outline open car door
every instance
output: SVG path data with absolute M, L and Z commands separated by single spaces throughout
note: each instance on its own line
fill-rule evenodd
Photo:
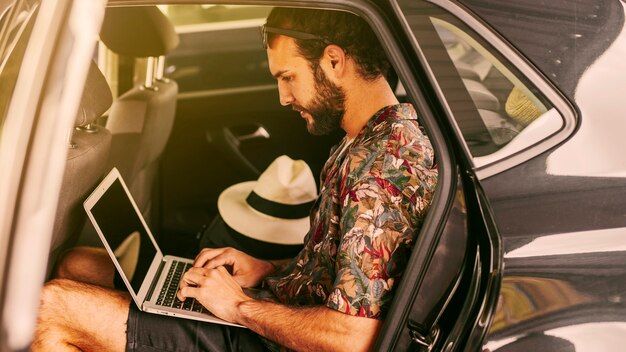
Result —
M 0 280 L 0 350 L 16 351 L 28 349 L 36 322 L 40 291 L 44 280 L 51 237 L 67 152 L 67 136 L 75 118 L 91 58 L 93 54 L 104 9 L 105 1 L 78 0 L 25 1 L 8 1 L 8 6 L 0 9 L 0 81 L 1 92 L 0 107 L 0 169 L 2 173 L 0 180 Z

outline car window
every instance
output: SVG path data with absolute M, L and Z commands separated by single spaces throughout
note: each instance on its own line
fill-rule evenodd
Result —
M 159 7 L 163 13 L 165 13 L 175 26 L 182 27 L 199 24 L 204 24 L 222 22 L 230 22 L 248 20 L 265 19 L 271 9 L 270 7 L 247 6 L 229 5 L 160 5 Z
M 267 69 L 267 59 L 260 40 L 260 28 L 272 7 L 211 5 L 169 5 L 159 7 L 174 24 L 180 39 L 180 43 L 176 50 L 166 56 L 165 76 L 177 82 L 181 93 L 196 93 L 227 89 L 252 89 L 275 84 Z
M 563 125 L 563 119 L 550 102 L 520 71 L 487 42 L 461 21 L 443 9 L 419 2 L 401 1 L 409 25 L 432 70 L 455 120 L 456 124 L 476 167 L 480 167 L 492 164 L 516 153 L 548 137 L 561 129 Z
M 2 130 L 8 109 L 8 105 L 12 97 L 25 51 L 27 42 L 31 32 L 37 7 L 39 3 L 38 1 L 16 1 L 0 13 L 0 93 L 0 131 Z

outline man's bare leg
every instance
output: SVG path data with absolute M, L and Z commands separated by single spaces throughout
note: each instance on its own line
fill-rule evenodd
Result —
M 114 282 L 115 268 L 108 254 L 104 248 L 82 246 L 73 248 L 63 254 L 58 263 L 54 273 L 54 277 L 87 283 L 112 288 L 114 287 Z
M 55 279 L 45 284 L 41 297 L 41 303 L 35 337 L 31 347 L 32 351 L 124 351 L 126 344 L 126 326 L 129 310 L 130 298 L 127 293 L 97 286 L 61 279 Z

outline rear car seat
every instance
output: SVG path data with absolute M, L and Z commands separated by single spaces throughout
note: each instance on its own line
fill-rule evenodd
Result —
M 108 110 L 112 102 L 112 96 L 108 83 L 94 62 L 91 63 L 78 113 L 75 122 L 75 127 L 68 134 L 68 153 L 54 227 L 48 269 L 48 274 L 52 269 L 53 265 L 61 252 L 75 244 L 86 219 L 86 214 L 83 208 L 82 203 L 100 180 L 105 173 L 111 145 L 111 133 L 106 129 L 93 123 Z
M 127 184 L 140 210 L 149 225 L 152 221 L 152 211 L 156 203 L 153 191 L 158 178 L 158 168 L 161 155 L 166 145 L 174 123 L 178 87 L 175 81 L 162 79 L 162 56 L 174 49 L 179 44 L 179 39 L 172 24 L 160 10 L 153 6 L 140 6 L 138 7 L 116 7 L 107 9 L 101 32 L 101 38 L 105 45 L 115 53 L 135 58 L 148 58 L 147 72 L 145 81 L 135 86 L 117 99 L 113 104 L 106 125 L 112 134 L 112 150 L 108 168 L 117 167 Z

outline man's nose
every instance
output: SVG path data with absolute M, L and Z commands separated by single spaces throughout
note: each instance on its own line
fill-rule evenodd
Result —
M 295 100 L 292 94 L 290 89 L 284 84 L 279 83 L 278 85 L 279 95 L 280 104 L 284 106 L 287 106 L 292 104 Z

